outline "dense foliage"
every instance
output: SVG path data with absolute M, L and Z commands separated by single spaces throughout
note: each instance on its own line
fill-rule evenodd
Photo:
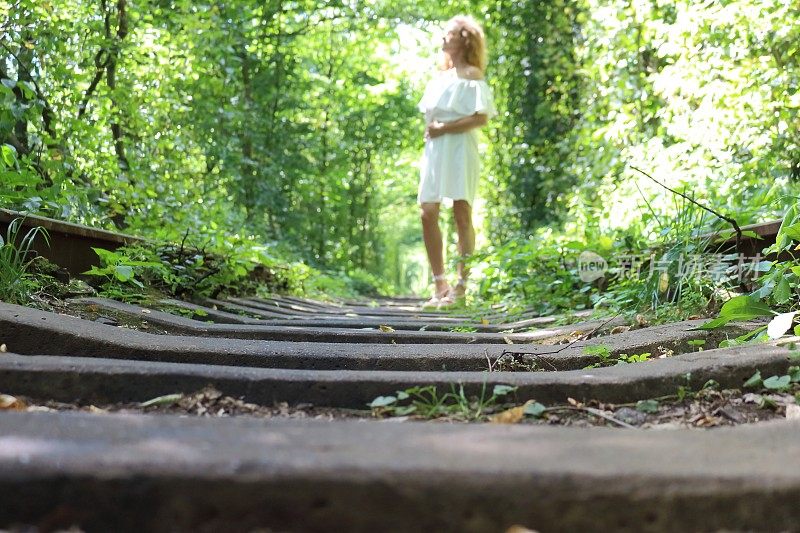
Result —
M 470 12 L 485 22 L 490 50 L 489 78 L 502 114 L 485 129 L 486 165 L 477 214 L 482 223 L 476 266 L 482 295 L 489 301 L 549 295 L 544 307 L 634 304 L 708 294 L 712 284 L 701 282 L 691 290 L 673 284 L 679 273 L 667 267 L 667 290 L 656 287 L 663 279 L 616 279 L 619 290 L 609 296 L 576 277 L 575 257 L 588 248 L 610 259 L 660 243 L 665 254 L 675 242 L 693 243 L 692 232 L 726 225 L 630 169 L 636 167 L 745 224 L 778 216 L 794 203 L 800 177 L 800 53 L 800 7 L 790 0 L 699 2 L 684 0 L 553 0 L 549 2 L 465 1 L 440 8 L 407 1 L 236 0 L 204 4 L 187 0 L 0 0 L 0 205 L 180 243 L 186 234 L 195 246 L 271 264 L 301 260 L 312 267 L 349 274 L 355 285 L 401 292 L 426 286 L 427 276 L 415 203 L 417 158 L 421 149 L 422 120 L 415 106 L 432 61 L 439 24 L 457 12 Z

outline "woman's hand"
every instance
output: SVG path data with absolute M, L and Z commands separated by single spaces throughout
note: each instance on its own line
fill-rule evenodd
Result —
M 433 121 L 427 125 L 424 136 L 426 141 L 430 139 L 436 138 L 441 136 L 445 134 L 445 124 L 441 122 L 437 121 Z
M 434 121 L 428 124 L 425 131 L 425 141 L 446 134 L 454 134 L 463 133 L 475 128 L 479 128 L 483 126 L 487 123 L 488 119 L 487 115 L 483 113 L 477 113 L 448 123 L 443 123 L 438 121 Z

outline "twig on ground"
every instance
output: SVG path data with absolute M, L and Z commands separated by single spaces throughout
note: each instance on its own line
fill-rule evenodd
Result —
M 499 359 L 507 354 L 512 355 L 530 355 L 535 356 L 552 355 L 557 354 L 575 344 L 575 343 L 591 339 L 595 333 L 619 316 L 622 312 L 618 312 L 613 316 L 588 333 L 580 336 L 557 350 L 548 352 L 513 352 L 505 349 L 498 358 Z
M 637 428 L 601 411 L 601 410 L 589 407 L 567 406 L 560 406 L 558 407 L 554 407 L 546 408 L 544 412 L 549 412 L 563 410 L 583 411 L 606 420 L 627 429 L 637 429 Z

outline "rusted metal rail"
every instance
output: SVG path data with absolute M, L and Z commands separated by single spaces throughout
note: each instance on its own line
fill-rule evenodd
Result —
M 20 237 L 24 235 L 30 228 L 41 227 L 49 233 L 49 246 L 42 235 L 38 235 L 31 246 L 39 255 L 44 257 L 75 275 L 87 271 L 94 265 L 99 265 L 99 259 L 91 248 L 96 247 L 113 250 L 125 245 L 144 241 L 139 237 L 100 229 L 0 208 L 0 229 L 4 238 L 11 222 L 16 219 L 22 219 Z
M 737 252 L 748 257 L 753 257 L 763 252 L 764 249 L 775 243 L 777 234 L 782 222 L 781 220 L 753 224 L 741 227 L 742 232 L 754 232 L 759 238 L 743 235 L 737 251 L 736 246 L 736 238 L 735 234 L 723 240 L 714 240 L 709 251 L 724 251 Z M 723 232 L 719 232 L 701 236 L 714 238 L 715 236 L 726 235 L 730 233 L 730 229 Z

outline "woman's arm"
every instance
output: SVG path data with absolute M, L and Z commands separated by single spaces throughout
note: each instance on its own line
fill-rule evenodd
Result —
M 435 138 L 448 133 L 462 133 L 472 129 L 482 127 L 487 123 L 488 119 L 487 115 L 476 113 L 475 114 L 462 118 L 452 122 L 444 123 L 436 121 L 430 123 L 426 128 L 425 134 L 426 138 Z

